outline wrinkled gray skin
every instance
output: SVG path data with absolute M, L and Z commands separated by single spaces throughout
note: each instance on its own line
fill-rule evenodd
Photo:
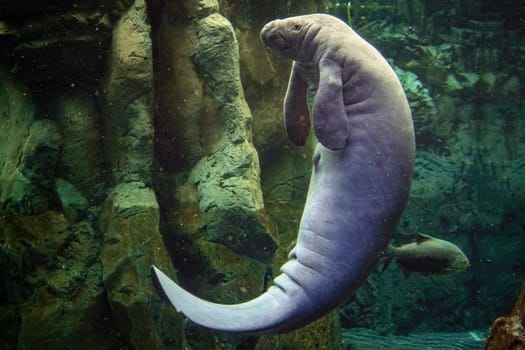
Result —
M 396 76 L 383 57 L 371 46 L 340 20 L 327 15 L 316 14 L 272 21 L 265 25 L 261 33 L 262 42 L 282 56 L 294 60 L 284 107 L 286 130 L 291 140 L 298 145 L 304 145 L 309 132 L 309 121 L 306 95 L 308 89 L 315 93 L 312 110 L 315 135 L 319 141 L 314 154 L 311 181 L 295 247 L 271 287 L 259 297 L 245 303 L 233 305 L 215 304 L 199 299 L 181 288 L 156 268 L 152 267 L 152 276 L 157 289 L 164 298 L 193 321 L 203 326 L 222 331 L 268 334 L 290 331 L 308 324 L 331 310 L 354 293 L 356 289 L 368 276 L 386 247 L 405 207 L 412 177 L 414 152 L 414 140 L 411 116 L 404 92 Z

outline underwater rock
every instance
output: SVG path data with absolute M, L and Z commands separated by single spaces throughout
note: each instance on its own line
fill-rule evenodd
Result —
M 240 81 L 239 64 L 239 50 L 237 40 L 231 24 L 226 18 L 217 13 L 215 13 L 199 20 L 198 25 L 198 39 L 196 49 L 195 61 L 202 75 L 205 95 L 212 99 L 211 103 L 216 107 L 217 116 L 222 122 L 224 130 L 224 136 L 228 137 L 228 142 L 237 143 L 251 140 L 251 128 L 252 116 L 244 97 L 244 92 Z
M 512 95 L 516 95 L 517 96 L 522 90 L 522 85 L 519 80 L 517 76 L 512 76 L 504 82 L 502 86 L 502 90 L 506 93 L 512 96 Z
M 263 85 L 275 79 L 275 74 L 277 73 L 270 59 L 269 55 L 259 38 L 259 32 L 258 28 L 249 28 L 252 30 L 244 30 L 236 29 L 236 35 L 238 39 L 240 48 L 240 62 L 242 67 L 246 69 L 244 73 L 253 81 L 246 85 L 250 87 L 255 84 L 259 85 Z
M 437 112 L 436 107 L 427 87 L 420 81 L 417 75 L 409 71 L 406 71 L 398 67 L 394 66 L 394 70 L 400 81 L 406 94 L 414 121 L 415 124 L 418 125 L 418 132 L 431 127 L 430 125 L 434 120 Z
M 273 154 L 266 163 L 261 165 L 264 171 L 261 174 L 265 207 L 275 224 L 279 229 L 279 250 L 286 250 L 282 253 L 284 262 L 293 242 L 295 241 L 307 194 L 311 170 L 310 147 L 301 148 L 291 147 L 285 147 L 283 151 Z M 274 267 L 279 268 L 280 264 Z
M 426 8 L 427 6 L 426 1 L 420 0 L 397 0 L 396 5 L 397 13 L 407 22 L 412 25 L 417 25 L 419 26 L 424 25 L 428 18 L 426 14 Z
M 55 109 L 48 112 L 55 116 L 62 136 L 62 151 L 56 174 L 63 178 L 73 185 L 79 192 L 89 200 L 99 203 L 104 199 L 107 182 L 107 171 L 105 166 L 103 150 L 103 135 L 100 124 L 101 116 L 95 97 L 87 90 L 79 88 L 60 93 L 52 105 Z
M 14 211 L 8 211 L 9 215 L 0 215 L 0 223 L 2 228 L 0 249 L 1 253 L 0 265 L 4 283 L 0 291 L 1 299 L 8 304 L 23 303 L 33 291 L 32 286 L 39 280 L 32 275 L 36 266 L 46 267 L 56 259 L 59 252 L 64 247 L 67 240 L 67 222 L 59 212 L 47 211 L 43 214 L 29 215 L 21 215 Z M 45 269 L 41 272 L 46 273 Z
M 2 181 L 3 188 L 1 201 L 6 204 L 7 207 L 16 209 L 19 212 L 25 214 L 35 214 L 43 212 L 52 206 L 52 191 L 55 168 L 59 155 L 61 138 L 56 125 L 52 120 L 37 120 L 30 128 L 27 137 L 23 142 L 23 145 L 19 151 L 17 169 L 12 169 L 10 174 Z
M 16 71 L 20 72 L 27 78 L 27 82 L 41 88 L 38 84 L 44 82 L 51 82 L 63 85 L 76 84 L 83 82 L 96 82 L 100 79 L 105 57 L 104 53 L 111 38 L 111 15 L 113 10 L 117 15 L 123 8 L 117 9 L 124 1 L 109 1 L 103 6 L 85 1 L 73 3 L 62 2 L 50 4 L 46 3 L 35 3 L 23 5 L 10 1 L 6 6 L 5 11 L 9 16 L 8 21 L 2 22 L 2 30 L 0 30 L 0 52 Z
M 259 171 L 257 154 L 251 144 L 246 142 L 239 144 L 223 144 L 216 153 L 202 160 L 195 168 L 190 176 L 190 180 L 197 185 L 201 223 L 205 227 L 207 239 L 213 242 L 222 244 L 239 254 L 243 254 L 255 259 L 266 260 L 270 258 L 276 247 L 276 243 L 269 233 L 269 220 L 264 212 L 264 206 L 259 181 Z
M 458 61 L 462 54 L 460 45 L 448 43 L 436 45 L 415 45 L 415 47 L 410 49 L 413 53 L 412 61 L 408 64 L 408 68 L 415 71 L 422 80 L 427 84 L 431 86 L 441 86 L 454 69 L 454 64 Z M 432 66 L 432 70 L 428 68 Z
M 174 88 L 162 90 L 160 100 L 167 105 L 158 112 L 160 133 L 157 148 L 160 161 L 169 173 L 174 165 L 181 167 L 192 166 L 188 181 L 183 186 L 187 188 L 195 187 L 198 194 L 199 224 L 209 241 L 222 244 L 237 253 L 264 260 L 269 259 L 275 249 L 276 244 L 269 233 L 271 229 L 264 207 L 260 185 L 260 172 L 258 155 L 251 141 L 252 114 L 245 100 L 239 72 L 239 52 L 237 40 L 230 22 L 220 14 L 186 9 L 193 22 L 184 27 L 163 25 L 164 31 L 173 33 L 184 31 L 186 37 L 193 37 L 194 41 L 177 42 L 182 46 L 178 53 L 170 51 L 172 46 L 161 46 L 166 48 L 164 60 L 176 60 L 175 70 L 182 69 L 185 73 L 176 77 Z M 173 95 L 180 104 L 175 104 L 167 98 L 176 92 L 182 94 L 184 101 Z M 178 130 L 162 128 L 172 117 L 174 125 L 179 125 Z M 184 153 L 184 160 L 172 154 L 170 149 Z M 180 110 L 166 109 L 168 102 Z M 191 52 L 193 57 L 190 63 L 187 56 Z M 184 220 L 190 222 L 192 217 Z
M 411 199 L 424 198 L 429 205 L 433 204 L 446 202 L 446 197 L 448 193 L 456 192 L 454 188 L 461 186 L 460 170 L 457 164 L 454 164 L 452 159 L 438 156 L 433 153 L 425 151 L 419 151 L 415 162 L 414 179 L 411 192 Z
M 33 214 L 42 212 L 52 205 L 51 191 L 53 184 L 53 179 L 61 142 L 57 127 L 53 121 L 45 119 L 34 122 L 34 104 L 26 87 L 14 81 L 13 77 L 0 66 L 0 127 L 3 132 L 0 135 L 0 201 L 3 205 L 13 208 L 22 213 Z
M 480 78 L 479 74 L 466 72 L 459 72 L 455 74 L 449 74 L 447 77 L 445 87 L 446 85 L 449 94 L 453 93 L 460 90 L 466 90 L 462 93 L 471 93 L 471 90 L 479 80 Z
M 233 303 L 245 301 L 257 296 L 264 290 L 267 281 L 265 281 L 267 266 L 256 259 L 247 259 L 245 255 L 238 254 L 221 244 L 217 244 L 204 240 L 199 240 L 197 244 L 204 256 L 210 270 L 210 277 L 206 282 L 208 286 L 213 286 L 213 295 L 206 292 L 199 297 L 211 297 L 218 302 L 227 303 Z
M 55 180 L 55 191 L 59 202 L 65 217 L 72 222 L 76 222 L 80 220 L 84 219 L 87 213 L 88 206 L 88 202 L 76 188 L 70 183 L 63 179 L 59 178 Z
M 16 340 L 5 348 L 37 349 L 42 348 L 63 348 L 65 343 L 74 348 L 90 347 L 104 349 L 122 346 L 111 318 L 102 284 L 102 272 L 99 258 L 100 240 L 91 226 L 86 221 L 71 226 L 60 212 L 47 211 L 41 214 L 25 216 L 14 213 L 1 216 L 2 237 L 0 270 L 2 274 L 1 300 L 6 306 L 17 305 L 18 325 L 7 330 L 8 334 L 2 334 L 1 338 L 11 335 Z
M 195 67 L 194 60 L 197 37 L 197 24 L 195 20 L 181 19 L 187 10 L 179 8 L 178 2 L 167 2 L 163 12 L 163 17 L 159 27 L 158 36 L 154 42 L 158 54 L 156 70 L 155 156 L 161 170 L 170 173 L 182 170 L 190 169 L 215 146 L 222 134 L 222 129 L 220 121 L 213 106 L 207 104 L 203 94 L 203 83 Z
M 482 74 L 480 78 L 483 83 L 485 86 L 486 90 L 490 93 L 492 92 L 493 94 L 495 87 L 495 85 L 497 78 L 496 74 L 495 74 L 491 72 L 486 72 Z
M 154 192 L 142 182 L 131 182 L 116 186 L 105 202 L 100 217 L 100 228 L 104 235 L 104 242 L 101 255 L 103 279 L 110 307 L 118 329 L 127 343 L 138 349 L 164 349 L 164 343 L 176 342 L 170 346 L 176 347 L 183 337 L 181 331 L 181 317 L 172 310 L 161 305 L 160 300 L 153 297 L 153 289 L 149 275 L 149 269 L 152 264 L 159 264 L 170 271 L 171 275 L 175 275 L 159 230 L 159 207 Z M 170 342 L 166 337 L 174 337 Z
M 462 89 L 462 85 L 461 84 L 453 74 L 449 74 L 447 77 L 446 81 L 446 85 L 447 89 L 449 92 L 461 90 Z
M 297 349 L 306 350 L 317 350 L 321 349 L 340 350 L 344 349 L 341 340 L 341 330 L 336 312 L 331 312 L 318 320 L 298 330 L 285 334 L 274 336 L 263 336 L 253 350 L 268 350 L 266 349 L 279 350 Z
M 290 147 L 291 143 L 288 139 L 283 129 L 282 100 L 286 92 L 287 84 L 290 73 L 290 65 L 284 60 L 277 58 L 276 55 L 265 49 L 259 37 L 260 27 L 253 27 L 253 24 L 245 24 L 246 28 L 236 27 L 236 34 L 239 40 L 240 52 L 241 73 L 246 99 L 254 116 L 253 121 L 253 142 L 258 151 L 262 169 L 266 163 L 270 166 L 283 164 L 275 159 L 288 147 L 287 151 L 295 154 L 297 158 L 301 158 L 302 154 L 309 151 L 304 149 L 299 152 L 294 148 Z M 310 159 L 313 152 L 313 146 L 311 152 L 305 158 Z M 309 167 L 305 167 L 308 169 L 306 176 L 309 177 Z
M 251 141 L 251 129 L 252 115 L 245 100 L 239 73 L 239 52 L 237 40 L 230 22 L 219 14 L 212 14 L 199 20 L 198 39 L 195 60 L 204 79 L 204 91 L 214 106 L 223 127 L 223 134 L 213 153 L 199 162 L 190 175 L 191 180 L 198 185 L 199 197 L 199 205 L 202 221 L 210 241 L 223 244 L 239 254 L 244 254 L 257 259 L 268 259 L 275 249 L 276 245 L 269 233 L 260 184 L 260 172 L 258 155 Z
M 114 26 L 112 37 L 112 43 L 108 59 L 108 68 L 103 86 L 104 92 L 103 98 L 104 117 L 105 145 L 113 180 L 117 183 L 132 181 L 140 181 L 151 184 L 151 173 L 153 146 L 152 103 L 153 83 L 152 51 L 149 25 L 144 0 L 136 0 L 132 6 L 126 11 Z
M 485 345 L 485 350 L 519 350 L 525 348 L 525 283 L 524 283 L 517 301 L 514 308 L 509 316 L 500 317 L 495 320 L 491 328 L 491 332 Z
M 43 288 L 39 288 L 35 293 L 35 301 L 30 305 L 25 306 L 25 311 L 22 317 L 22 325 L 19 335 L 19 348 L 24 349 L 49 348 L 63 348 L 65 344 L 72 347 L 81 349 L 85 347 L 101 349 L 109 349 L 116 346 L 121 348 L 125 344 L 119 337 L 118 333 L 113 327 L 112 320 L 109 315 L 104 293 L 102 289 L 92 288 L 79 289 L 76 297 L 71 300 L 63 301 L 61 296 L 57 297 L 51 295 Z M 87 282 L 88 284 L 97 280 Z

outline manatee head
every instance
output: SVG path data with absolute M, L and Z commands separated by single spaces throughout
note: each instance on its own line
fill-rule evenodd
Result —
M 275 51 L 282 57 L 287 58 L 296 59 L 300 51 L 304 51 L 305 38 L 307 38 L 313 22 L 306 16 L 298 16 L 285 19 L 276 19 L 266 24 L 261 31 L 261 39 L 266 46 Z

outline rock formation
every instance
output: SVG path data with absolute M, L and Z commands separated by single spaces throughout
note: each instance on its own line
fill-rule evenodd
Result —
M 138 0 L 133 3 L 116 2 L 100 8 L 87 3 L 44 8 L 50 14 L 41 19 L 14 5 L 9 6 L 9 21 L 3 23 L 1 36 L 3 65 L 0 72 L 1 126 L 1 176 L 2 231 L 1 260 L 2 282 L 1 294 L 4 332 L 1 338 L 2 348 L 80 347 L 109 348 L 124 346 L 155 349 L 178 348 L 182 340 L 180 318 L 154 297 L 149 278 L 149 267 L 152 263 L 161 264 L 174 273 L 159 228 L 160 213 L 156 197 L 152 189 L 153 137 L 152 95 L 153 87 L 151 40 L 144 1 Z
M 494 322 L 491 328 L 491 332 L 487 340 L 485 347 L 486 350 L 505 350 L 516 349 L 516 350 L 525 348 L 525 283 L 510 315 L 497 318 Z

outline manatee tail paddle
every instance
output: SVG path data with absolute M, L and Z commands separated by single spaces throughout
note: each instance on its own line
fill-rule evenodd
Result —
M 228 332 L 257 334 L 278 333 L 298 328 L 309 322 L 310 317 L 300 318 L 297 314 L 301 307 L 300 303 L 290 303 L 290 293 L 295 295 L 295 301 L 305 300 L 307 296 L 302 288 L 286 275 L 282 274 L 274 280 L 274 285 L 259 297 L 244 303 L 229 305 L 219 304 L 206 301 L 195 296 L 183 289 L 156 267 L 152 265 L 151 274 L 154 286 L 162 299 L 175 307 L 177 311 L 182 313 L 194 322 L 208 328 Z

